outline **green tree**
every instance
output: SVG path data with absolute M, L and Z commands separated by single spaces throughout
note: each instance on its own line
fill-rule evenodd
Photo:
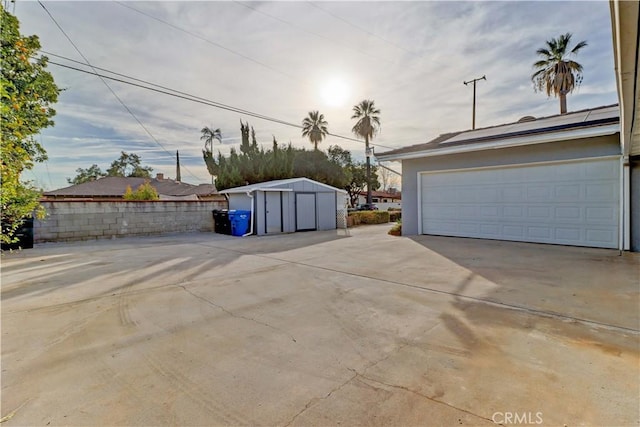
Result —
M 303 149 L 296 149 L 295 153 L 293 169 L 293 177 L 305 177 L 329 185 L 339 188 L 344 188 L 347 183 L 347 176 L 344 169 L 338 163 L 331 160 L 324 152 L 317 150 L 308 151 Z
M 532 74 L 531 79 L 534 85 L 534 90 L 539 91 L 545 91 L 548 97 L 552 95 L 559 97 L 561 114 L 567 113 L 566 95 L 571 92 L 581 84 L 583 77 L 582 73 L 583 69 L 582 65 L 568 58 L 571 55 L 575 55 L 583 48 L 588 45 L 586 41 L 582 41 L 575 45 L 570 51 L 568 50 L 572 35 L 570 32 L 550 40 L 546 41 L 546 46 L 537 50 L 536 54 L 542 58 L 532 65 L 536 71 Z
M 160 199 L 159 195 L 155 188 L 151 185 L 149 181 L 145 181 L 145 183 L 140 185 L 134 192 L 131 188 L 132 187 L 128 186 L 123 197 L 124 200 L 135 201 L 151 201 Z
M 358 197 L 362 191 L 366 188 L 367 180 L 367 167 L 366 163 L 353 161 L 350 151 L 343 149 L 338 146 L 330 146 L 328 150 L 328 156 L 330 160 L 339 165 L 342 169 L 346 179 L 346 183 L 342 186 L 348 193 L 350 205 L 354 208 L 358 203 Z M 370 168 L 372 187 L 372 191 L 378 190 L 379 186 L 377 171 L 377 167 L 374 166 Z
M 56 85 L 52 76 L 46 69 L 48 58 L 41 56 L 37 57 L 40 46 L 38 36 L 21 36 L 19 29 L 19 21 L 0 5 L 0 50 L 0 63 L 1 77 L 0 84 L 1 112 L 0 169 L 1 182 L 0 203 L 0 213 L 2 225 L 1 241 L 8 243 L 14 241 L 15 232 L 27 218 L 35 212 L 37 216 L 42 216 L 44 212 L 38 202 L 42 192 L 30 182 L 20 180 L 22 172 L 33 167 L 35 162 L 41 162 L 47 159 L 46 151 L 34 138 L 41 130 L 54 124 L 51 119 L 55 114 L 55 110 L 50 106 L 57 101 L 60 90 Z
M 151 178 L 152 168 L 147 166 L 141 166 L 141 160 L 140 156 L 134 153 L 130 154 L 122 151 L 120 157 L 112 162 L 107 172 L 107 176 L 136 177 L 147 178 Z
M 208 127 L 206 126 L 201 129 L 201 137 L 200 139 L 205 141 L 205 146 L 203 150 L 203 158 L 209 172 L 212 177 L 212 185 L 214 182 L 214 178 L 218 173 L 215 167 L 215 162 L 213 156 L 213 141 L 216 140 L 221 143 L 222 141 L 222 137 L 221 132 L 219 128 L 213 129 L 213 127 Z
M 81 184 L 87 182 L 95 181 L 96 180 L 107 175 L 105 172 L 103 172 L 97 164 L 93 164 L 92 166 L 86 169 L 80 168 L 76 169 L 76 175 L 73 179 L 67 178 L 67 182 L 74 185 Z
M 273 137 L 272 149 L 264 150 L 258 143 L 254 129 L 247 123 L 241 122 L 241 143 L 239 149 L 231 148 L 229 156 L 225 157 L 219 151 L 217 157 L 213 161 L 217 175 L 216 186 L 219 190 L 271 180 L 284 179 L 296 177 L 307 177 L 342 189 L 348 180 L 343 169 L 339 164 L 328 157 L 326 153 L 316 150 L 311 151 L 293 148 L 290 143 L 282 149 Z
M 302 133 L 302 137 L 308 137 L 310 141 L 314 146 L 314 150 L 318 151 L 318 143 L 324 139 L 328 133 L 328 124 L 325 119 L 323 114 L 321 114 L 317 111 L 310 111 L 307 117 L 303 119 L 302 126 L 303 124 Z
M 364 100 L 353 107 L 353 114 L 351 118 L 358 120 L 351 131 L 358 136 L 364 138 L 365 142 L 366 158 L 366 171 L 367 193 L 367 203 L 371 204 L 372 179 L 371 175 L 370 152 L 369 142 L 380 129 L 380 117 L 379 119 L 380 110 L 376 108 L 373 100 Z

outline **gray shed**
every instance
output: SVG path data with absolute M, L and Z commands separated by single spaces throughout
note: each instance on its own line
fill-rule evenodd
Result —
M 347 191 L 305 178 L 282 179 L 227 189 L 219 192 L 228 197 L 230 210 L 246 210 L 251 211 L 251 229 L 254 234 L 261 235 L 301 231 L 322 230 L 329 230 L 339 228 L 346 228 L 347 200 Z

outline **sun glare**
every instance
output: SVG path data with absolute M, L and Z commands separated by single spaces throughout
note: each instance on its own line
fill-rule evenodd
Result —
M 343 106 L 347 99 L 349 94 L 349 87 L 344 80 L 335 78 L 326 82 L 321 89 L 321 95 L 324 102 L 329 106 L 334 107 L 338 107 Z

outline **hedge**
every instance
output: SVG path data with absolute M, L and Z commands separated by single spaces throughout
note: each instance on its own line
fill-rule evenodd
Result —
M 385 211 L 357 211 L 349 213 L 349 225 L 355 226 L 361 224 L 382 224 L 390 222 L 390 216 L 389 212 Z
M 400 220 L 401 220 L 401 211 L 389 211 L 390 222 L 396 222 Z

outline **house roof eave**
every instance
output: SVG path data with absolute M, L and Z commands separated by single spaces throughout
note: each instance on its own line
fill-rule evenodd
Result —
M 606 125 L 577 129 L 573 130 L 531 135 L 472 144 L 420 150 L 411 152 L 385 155 L 384 153 L 375 155 L 379 161 L 391 161 L 406 160 L 426 157 L 439 156 L 471 152 L 539 144 L 578 139 L 612 135 L 620 132 L 620 123 L 616 123 Z

